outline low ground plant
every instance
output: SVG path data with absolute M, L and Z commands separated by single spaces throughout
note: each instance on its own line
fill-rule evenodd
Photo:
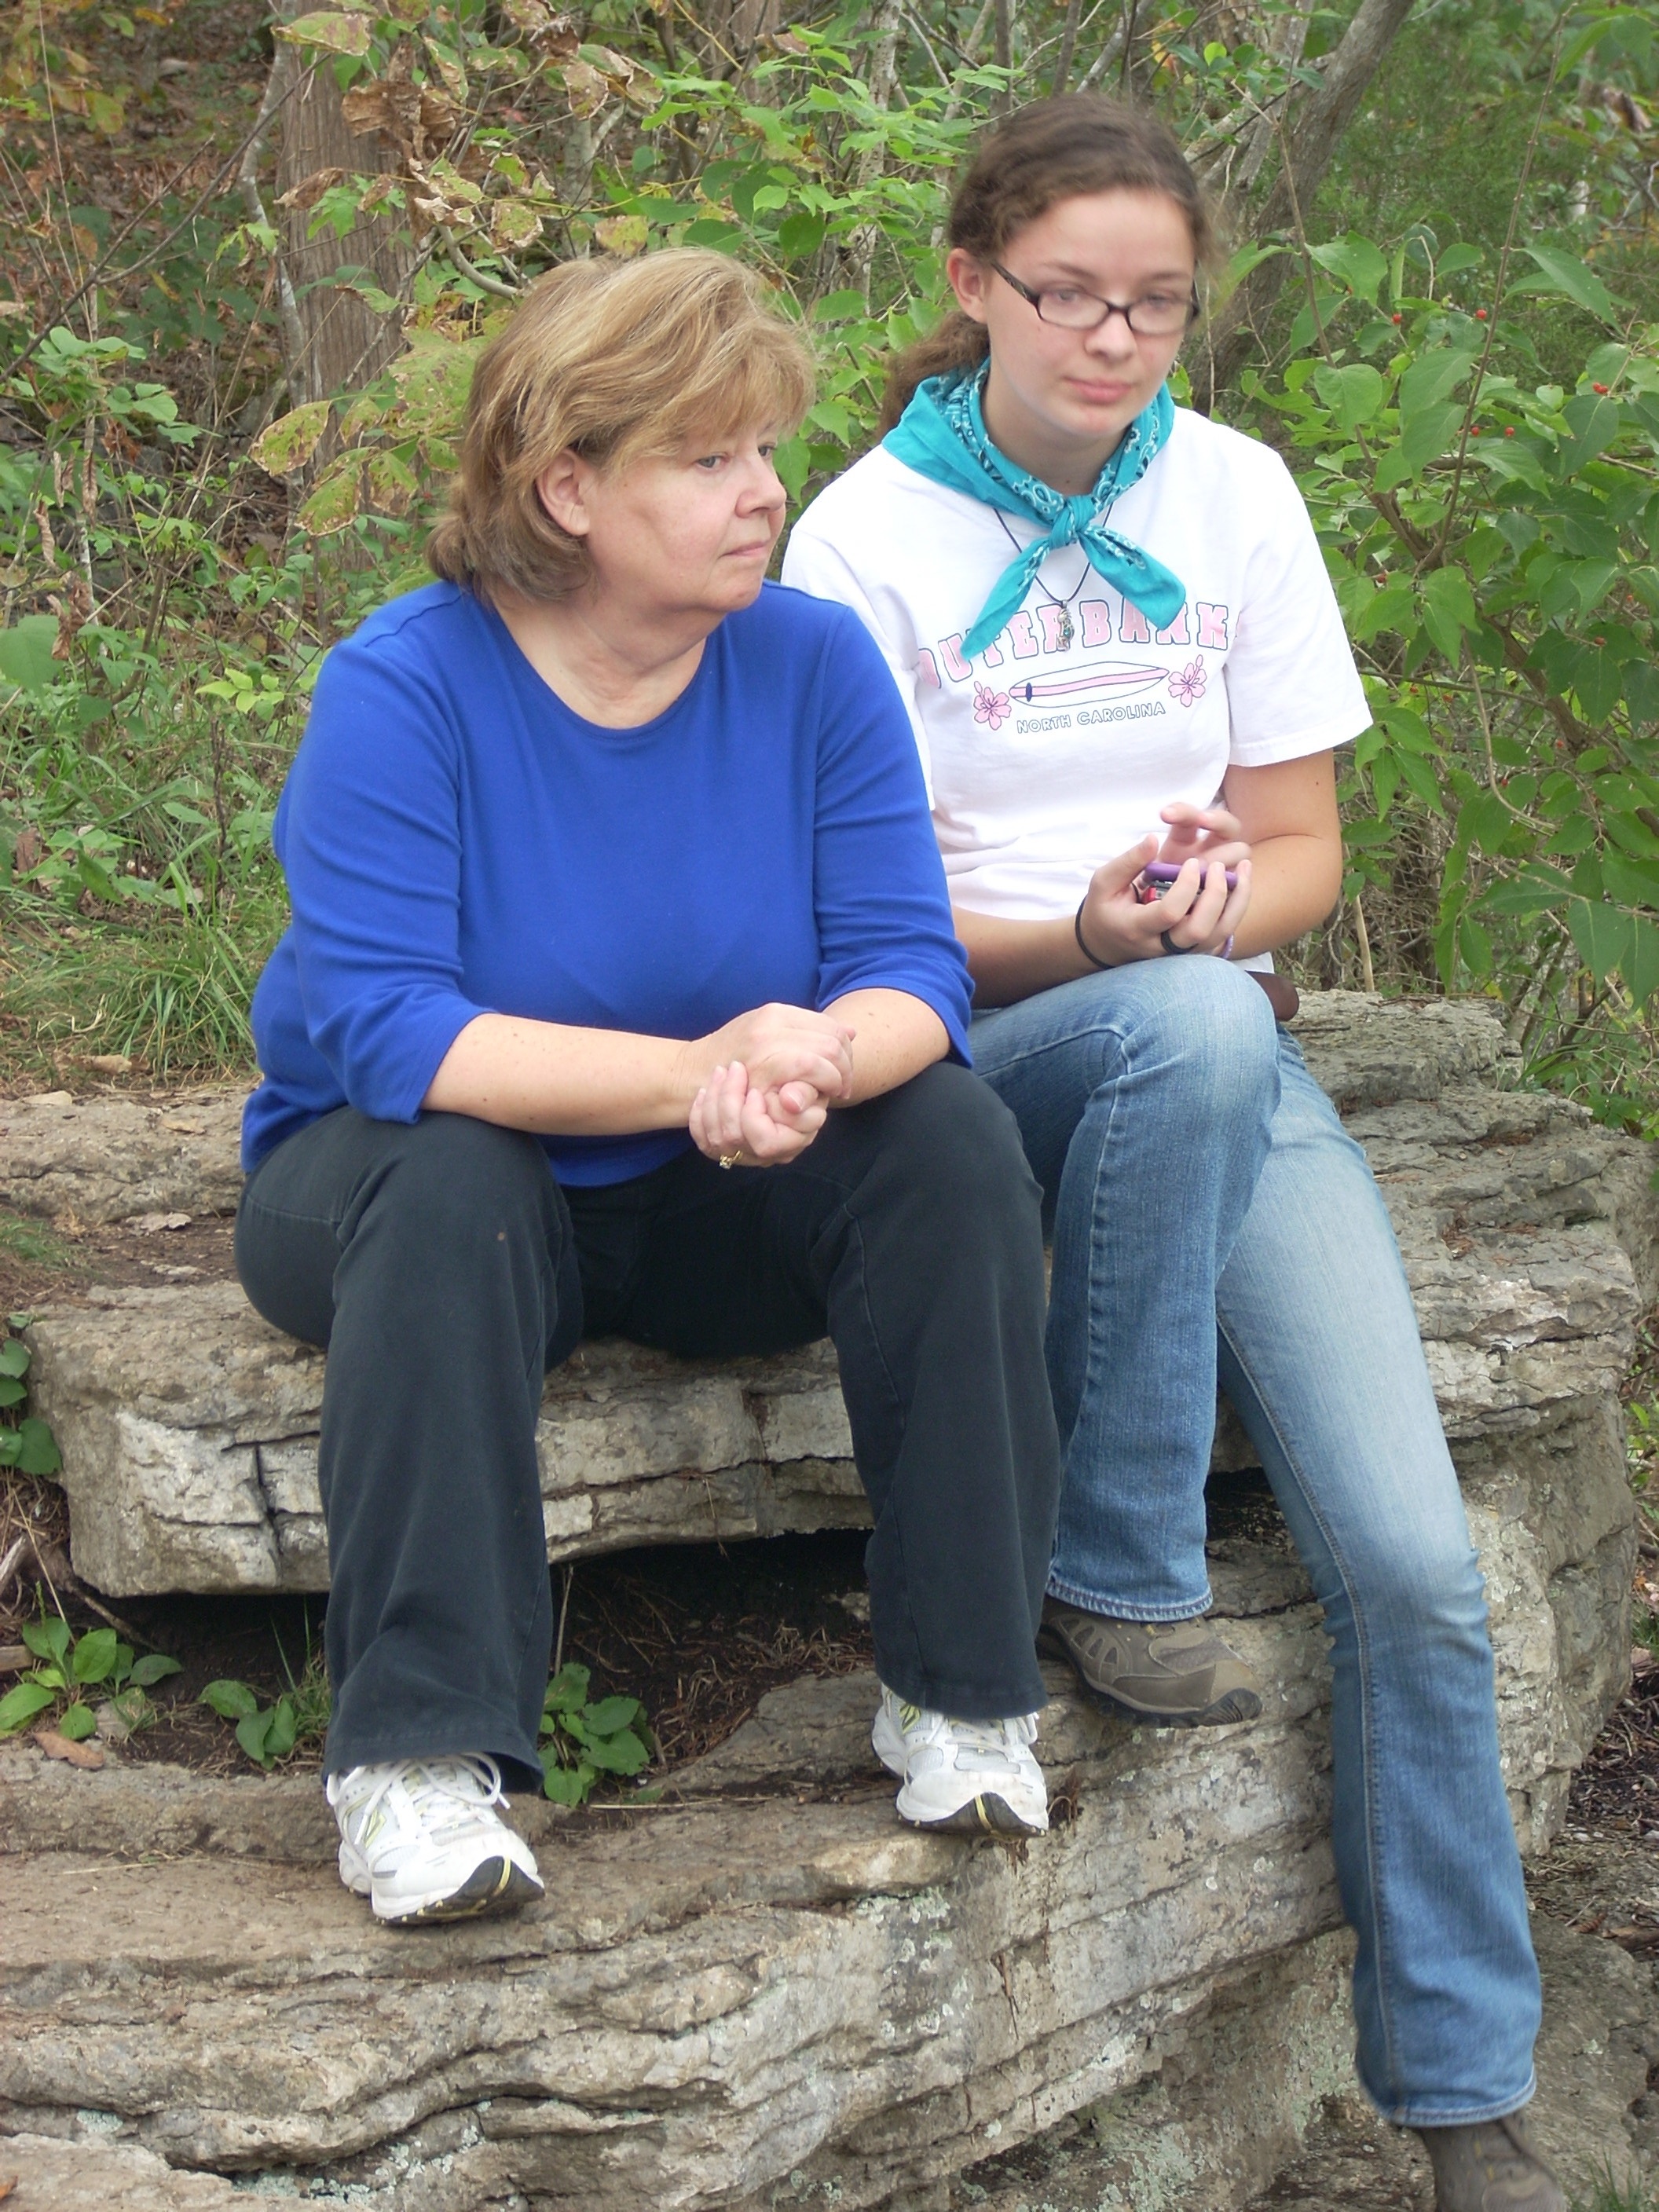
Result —
M 586 1802 L 603 1776 L 629 1779 L 643 1771 L 655 1746 L 640 1699 L 619 1694 L 589 1703 L 590 1670 L 577 1663 L 567 1662 L 549 1680 L 540 1729 L 544 1794 L 552 1802 L 573 1807 Z
M 70 1741 L 85 1741 L 98 1725 L 90 1698 L 108 1699 L 128 1731 L 136 1730 L 150 1719 L 149 1689 L 179 1670 L 179 1662 L 158 1653 L 137 1656 L 112 1628 L 99 1628 L 76 1635 L 63 1618 L 45 1618 L 22 1626 L 22 1640 L 37 1662 L 0 1700 L 0 1739 L 46 1722 Z

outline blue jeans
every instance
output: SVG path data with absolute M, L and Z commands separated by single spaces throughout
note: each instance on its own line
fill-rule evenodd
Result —
M 1254 1442 L 1321 1603 L 1333 1642 L 1334 1850 L 1346 1913 L 1358 1938 L 1354 1981 L 1359 2077 L 1385 2118 L 1407 2126 L 1458 2124 L 1509 2114 L 1529 2099 L 1540 1999 L 1518 1856 L 1500 1774 L 1484 1590 L 1427 1372 L 1410 1294 L 1385 1207 L 1367 1165 L 1258 988 L 1240 969 L 1200 957 L 1139 963 L 1060 986 L 974 1021 L 975 1066 L 1014 1112 L 1044 1198 L 1054 1255 L 1047 1347 L 1066 1468 L 1051 1592 L 1095 1612 L 1138 1620 L 1182 1620 L 1207 1609 L 1204 1501 L 1218 1380 Z

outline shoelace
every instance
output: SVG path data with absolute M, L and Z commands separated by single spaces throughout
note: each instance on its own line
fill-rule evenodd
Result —
M 423 1819 L 432 1799 L 446 1800 L 467 1811 L 483 1810 L 507 1802 L 496 1763 L 487 1755 L 477 1754 L 413 1762 L 386 1773 L 360 1800 L 349 1800 L 342 1788 L 347 1815 L 362 1835 L 379 1804 L 395 1784 L 401 1782 L 412 1807 Z
M 976 1721 L 952 1718 L 949 1721 L 959 1749 L 964 1748 L 978 1754 L 999 1759 L 1011 1765 L 1018 1765 L 1018 1750 L 1028 1747 L 1036 1736 L 1035 1717 L 1018 1717 L 995 1721 Z

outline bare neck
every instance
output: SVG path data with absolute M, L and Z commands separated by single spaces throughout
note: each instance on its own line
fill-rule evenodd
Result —
M 616 594 L 591 588 L 559 601 L 538 600 L 501 587 L 492 595 L 498 612 L 525 659 L 565 705 L 586 720 L 609 729 L 639 726 L 665 712 L 690 684 L 700 664 L 704 643 L 721 617 L 696 611 L 637 608 L 623 604 Z

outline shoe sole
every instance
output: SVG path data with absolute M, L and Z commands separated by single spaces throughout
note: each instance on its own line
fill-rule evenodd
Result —
M 459 1888 L 447 1895 L 408 1909 L 383 1911 L 377 1901 L 374 1906 L 375 1917 L 389 1926 L 406 1926 L 483 1918 L 514 1912 L 544 1896 L 544 1887 L 526 1875 L 512 1858 L 498 1855 L 483 1860 Z
M 1047 1833 L 1047 1823 L 1039 1827 L 1021 1818 L 1000 1794 L 988 1792 L 976 1796 L 951 1814 L 933 1820 L 900 1810 L 900 1817 L 914 1826 L 932 1832 L 963 1833 L 974 1835 L 1033 1836 Z
M 1046 1628 L 1038 1637 L 1038 1649 L 1070 1664 L 1085 1698 L 1102 1711 L 1136 1724 L 1178 1729 L 1224 1725 L 1251 1721 L 1259 1718 L 1263 1705 L 1260 1694 L 1240 1687 L 1203 1708 L 1171 1711 L 1139 1706 L 1097 1685 L 1088 1678 L 1076 1656 L 1061 1638 Z

